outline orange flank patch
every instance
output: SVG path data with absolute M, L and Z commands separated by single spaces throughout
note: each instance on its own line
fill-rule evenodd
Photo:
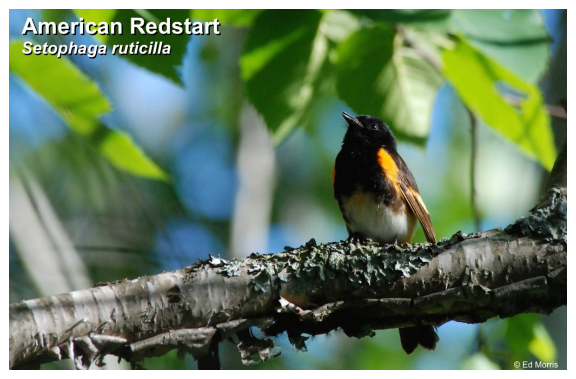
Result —
M 380 148 L 377 153 L 378 159 L 378 163 L 383 170 L 387 178 L 393 183 L 397 190 L 399 190 L 398 181 L 398 167 L 392 157 L 384 148 Z
M 332 174 L 332 182 L 333 184 L 335 180 L 336 170 L 334 166 Z

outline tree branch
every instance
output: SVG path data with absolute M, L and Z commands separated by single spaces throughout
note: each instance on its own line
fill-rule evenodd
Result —
M 371 330 L 429 324 L 440 325 L 448 321 L 481 322 L 493 316 L 506 317 L 525 312 L 549 313 L 555 308 L 566 303 L 566 245 L 564 240 L 542 235 L 518 237 L 516 225 L 511 228 L 467 236 L 459 234 L 434 246 L 422 245 L 403 251 L 399 248 L 351 245 L 346 242 L 315 246 L 313 242 L 292 252 L 266 256 L 254 255 L 250 258 L 228 262 L 214 258 L 177 271 L 67 294 L 10 305 L 10 364 L 12 368 L 30 363 L 76 357 L 78 367 L 100 362 L 104 354 L 111 353 L 136 363 L 149 356 L 161 355 L 175 347 L 199 359 L 208 355 L 217 331 L 223 330 L 220 341 L 255 324 L 271 335 L 287 331 L 294 342 L 302 339 L 302 333 L 319 334 L 341 327 L 348 335 L 359 336 L 370 334 Z M 291 303 L 280 304 L 281 295 Z
M 370 335 L 372 330 L 413 326 L 425 324 L 440 325 L 448 321 L 482 322 L 494 316 L 507 317 L 526 312 L 548 313 L 566 303 L 567 242 L 566 225 L 567 216 L 565 180 L 551 181 L 546 200 L 529 215 L 506 228 L 468 235 L 459 232 L 435 245 L 423 244 L 381 247 L 373 243 L 358 245 L 342 242 L 317 245 L 314 240 L 299 248 L 272 255 L 252 255 L 248 258 L 229 261 L 213 257 L 176 271 L 101 286 L 91 289 L 10 304 L 10 368 L 34 368 L 45 362 L 67 358 L 73 359 L 77 368 L 87 368 L 93 363 L 101 365 L 103 356 L 110 354 L 126 359 L 136 368 L 145 357 L 162 355 L 176 347 L 180 355 L 190 353 L 206 368 L 218 368 L 218 343 L 236 336 L 243 363 L 254 363 L 253 355 L 265 360 L 280 354 L 271 339 L 257 340 L 250 334 L 249 327 L 256 326 L 272 336 L 286 331 L 291 342 L 298 348 L 305 348 L 306 334 L 321 334 L 341 327 L 347 335 L 359 337 Z M 560 153 L 554 177 L 565 178 L 566 153 Z

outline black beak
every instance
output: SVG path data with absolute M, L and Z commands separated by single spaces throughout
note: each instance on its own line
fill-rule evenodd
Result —
M 355 126 L 363 128 L 363 125 L 354 117 L 345 112 L 342 112 L 342 115 L 350 127 L 351 126 Z

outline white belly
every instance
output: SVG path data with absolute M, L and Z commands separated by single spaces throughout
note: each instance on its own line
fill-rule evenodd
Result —
M 416 218 L 411 213 L 406 217 L 406 207 L 404 204 L 401 210 L 397 210 L 397 213 L 381 204 L 379 204 L 371 198 L 355 194 L 343 202 L 343 210 L 347 220 L 348 232 L 359 233 L 365 238 L 369 238 L 382 244 L 393 243 L 396 239 L 398 243 L 411 242 L 416 223 Z

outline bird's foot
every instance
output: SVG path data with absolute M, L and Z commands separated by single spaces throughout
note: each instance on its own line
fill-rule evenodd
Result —
M 349 243 L 354 244 L 360 244 L 366 241 L 366 240 L 362 234 L 357 232 L 353 232 L 355 233 L 350 234 L 347 240 Z
M 398 239 L 396 234 L 394 240 L 394 241 L 390 243 L 387 243 L 383 244 L 383 247 L 388 248 L 397 248 L 398 246 Z

